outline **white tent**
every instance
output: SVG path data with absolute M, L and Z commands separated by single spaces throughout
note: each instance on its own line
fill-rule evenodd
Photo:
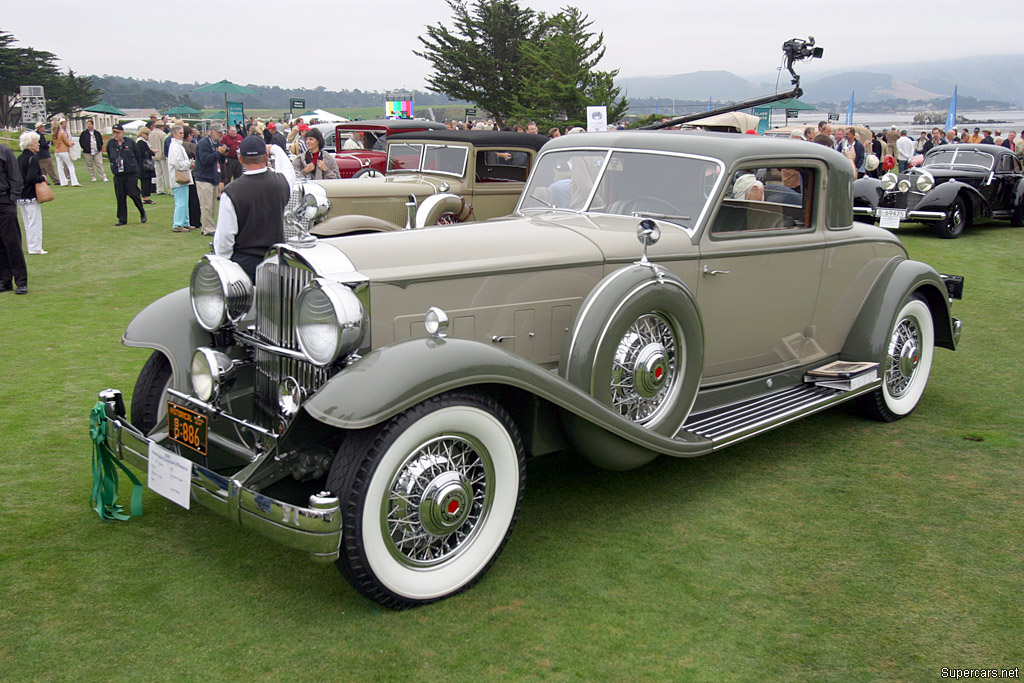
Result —
M 147 121 L 142 119 L 138 119 L 129 123 L 122 124 L 125 132 L 133 135 L 137 135 L 139 130 L 146 125 Z
M 349 119 L 333 114 L 325 110 L 319 109 L 314 110 L 317 119 L 321 122 L 333 122 L 337 123 L 348 122 Z
M 727 129 L 733 131 L 742 133 L 749 129 L 757 130 L 759 118 L 756 116 L 740 112 L 729 112 L 726 113 L 691 121 L 684 125 L 691 127 L 699 127 L 711 130 L 720 130 Z

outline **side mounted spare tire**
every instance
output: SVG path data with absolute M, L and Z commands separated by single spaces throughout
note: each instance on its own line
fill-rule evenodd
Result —
M 694 297 L 683 281 L 658 266 L 634 264 L 607 275 L 587 297 L 566 339 L 559 370 L 560 375 L 626 419 L 665 436 L 674 436 L 692 408 L 702 376 L 704 339 L 702 320 Z

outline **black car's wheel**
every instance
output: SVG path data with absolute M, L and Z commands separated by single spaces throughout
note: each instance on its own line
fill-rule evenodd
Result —
M 347 580 L 361 593 L 385 606 L 401 609 L 439 600 L 469 588 L 489 569 L 500 553 L 513 528 L 522 501 L 524 452 L 517 428 L 507 412 L 493 400 L 477 393 L 460 391 L 439 395 L 403 412 L 382 425 L 352 435 L 343 443 L 328 475 L 327 488 L 340 496 L 345 533 L 338 567 Z
M 163 353 L 154 351 L 144 365 L 134 387 L 131 404 L 131 423 L 147 434 L 158 424 L 163 421 L 166 415 L 166 393 L 173 379 L 173 371 L 169 361 Z
M 964 230 L 970 226 L 970 215 L 963 199 L 958 197 L 953 203 L 949 210 L 945 219 L 936 225 L 936 231 L 939 236 L 946 239 L 953 239 L 958 238 L 962 234 Z
M 888 340 L 886 355 L 881 364 L 883 384 L 876 391 L 857 397 L 858 405 L 868 417 L 882 421 L 891 422 L 910 414 L 916 407 L 924 391 L 930 372 L 934 348 L 934 326 L 930 311 L 924 300 L 915 295 L 906 300 L 897 315 Z
M 1011 217 L 1011 226 L 1016 227 L 1020 227 L 1024 226 L 1024 199 L 1022 202 L 1017 205 Z

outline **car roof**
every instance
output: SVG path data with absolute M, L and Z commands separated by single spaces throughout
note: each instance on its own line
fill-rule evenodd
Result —
M 793 156 L 819 158 L 834 169 L 848 170 L 850 165 L 845 156 L 828 147 L 803 140 L 740 134 L 688 131 L 627 130 L 596 133 L 581 133 L 562 136 L 549 141 L 545 147 L 544 152 L 552 151 L 560 148 L 584 147 L 637 149 L 687 153 L 721 159 L 727 165 L 751 157 Z
M 478 146 L 526 147 L 539 151 L 548 140 L 546 136 L 535 134 L 504 131 L 446 130 L 426 131 L 415 133 L 405 133 L 389 136 L 388 141 L 418 140 L 423 141 L 455 142 L 468 143 Z

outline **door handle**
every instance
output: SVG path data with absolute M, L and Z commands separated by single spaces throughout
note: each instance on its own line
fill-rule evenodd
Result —
M 705 277 L 709 276 L 713 276 L 721 274 L 728 274 L 731 272 L 728 270 L 715 270 L 711 269 L 707 264 L 703 268 L 703 274 Z

